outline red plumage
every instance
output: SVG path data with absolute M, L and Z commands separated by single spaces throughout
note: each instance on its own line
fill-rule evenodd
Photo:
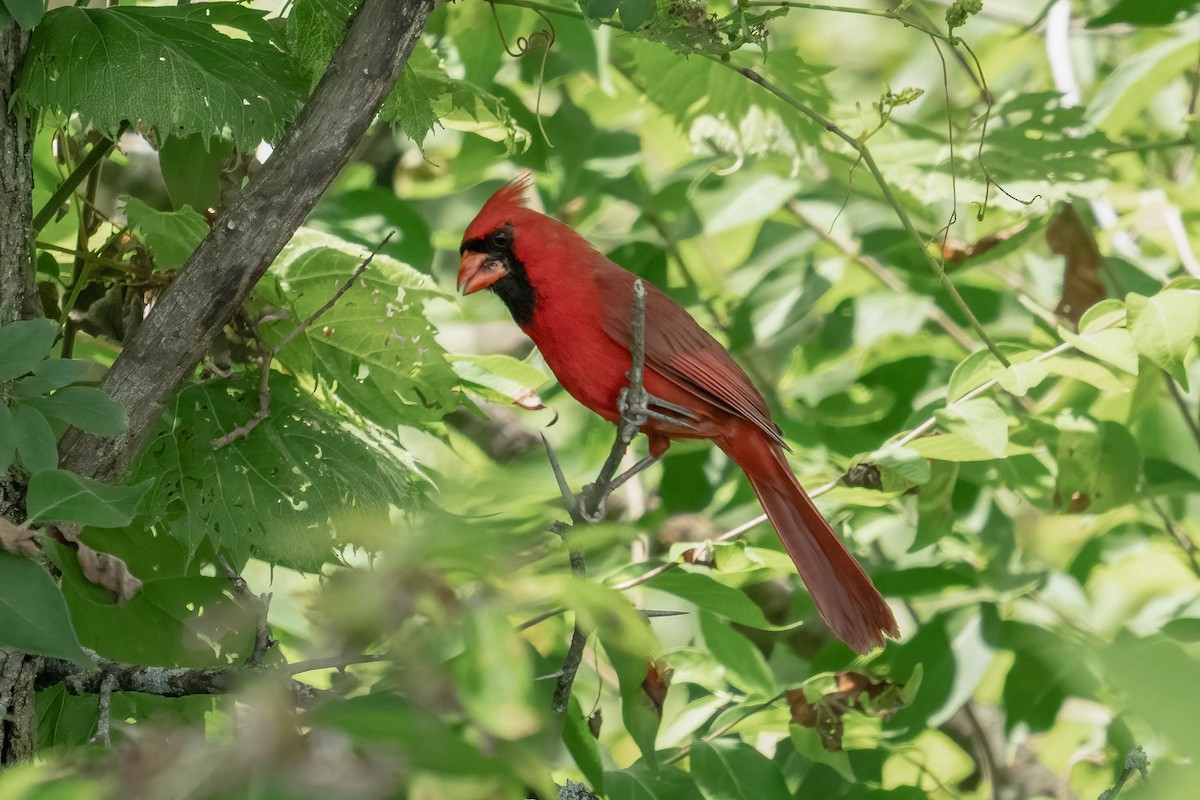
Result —
M 710 439 L 743 469 L 824 618 L 834 633 L 856 651 L 864 652 L 899 634 L 893 614 L 864 571 L 842 544 L 794 476 L 784 457 L 785 445 L 760 393 L 726 350 L 681 307 L 657 288 L 647 283 L 644 385 L 649 394 L 690 410 L 695 416 L 692 428 L 652 419 L 641 429 L 649 436 L 651 454 L 661 455 L 677 437 Z M 536 344 L 562 386 L 579 402 L 611 422 L 619 421 L 618 394 L 627 385 L 630 362 L 633 275 L 603 256 L 568 226 L 522 205 L 528 179 L 507 184 L 491 197 L 465 231 L 458 287 L 465 293 L 491 287 L 509 307 L 518 323 Z

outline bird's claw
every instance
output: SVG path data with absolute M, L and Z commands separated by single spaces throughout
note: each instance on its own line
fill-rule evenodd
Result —
M 628 387 L 621 389 L 618 400 L 618 409 L 622 418 L 641 428 L 651 419 L 696 431 L 696 427 L 691 420 L 699 420 L 698 416 L 688 408 L 657 397 L 646 392 L 643 388 L 635 394 Z

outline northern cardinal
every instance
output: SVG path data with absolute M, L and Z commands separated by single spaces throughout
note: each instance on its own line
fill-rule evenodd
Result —
M 862 653 L 899 634 L 893 613 L 858 563 L 842 544 L 794 476 L 784 456 L 786 445 L 760 393 L 726 350 L 681 307 L 656 287 L 646 284 L 644 389 L 650 396 L 651 416 L 640 430 L 648 436 L 651 458 L 661 457 L 674 438 L 709 438 L 742 468 L 828 626 L 845 644 Z M 620 421 L 619 401 L 631 364 L 633 286 L 636 276 L 606 258 L 567 225 L 524 206 L 523 196 L 529 180 L 512 181 L 493 194 L 466 230 L 460 249 L 459 291 L 465 295 L 487 288 L 500 297 L 521 329 L 533 340 L 564 389 L 585 406 L 611 422 Z

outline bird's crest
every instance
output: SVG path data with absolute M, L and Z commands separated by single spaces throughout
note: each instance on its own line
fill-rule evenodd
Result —
M 523 172 L 499 189 L 487 200 L 466 232 L 465 239 L 487 235 L 496 228 L 511 221 L 515 212 L 526 207 L 526 192 L 533 184 L 533 175 L 528 172 Z

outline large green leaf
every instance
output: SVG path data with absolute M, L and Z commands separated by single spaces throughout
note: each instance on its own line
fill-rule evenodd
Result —
M 124 408 L 100 388 L 88 386 L 67 386 L 56 390 L 52 395 L 23 399 L 24 404 L 39 411 L 44 415 L 98 436 L 116 436 L 128 427 L 128 415 Z
M 1102 133 L 1088 128 L 1084 123 L 1084 108 L 1063 105 L 1060 96 L 1053 92 L 1018 93 L 992 113 L 1002 123 L 989 127 L 981 159 L 994 178 L 1013 180 L 1021 179 L 1058 182 L 1093 180 L 1106 172 L 1104 154 L 1112 145 Z
M 604 775 L 606 794 L 612 800 L 700 800 L 702 796 L 699 792 L 693 778 L 676 767 L 655 767 L 644 761 L 639 761 L 627 769 L 619 771 L 608 771 Z
M 56 8 L 47 14 L 32 36 L 18 98 L 29 107 L 78 114 L 83 122 L 113 136 L 123 121 L 130 121 L 160 137 L 198 134 L 232 139 L 241 149 L 253 149 L 261 140 L 276 141 L 302 100 L 302 84 L 286 56 L 275 44 L 276 35 L 262 12 L 237 3 L 215 2 L 167 7 Z
M 2 6 L 20 26 L 24 30 L 30 30 L 36 27 L 41 20 L 45 13 L 45 2 L 41 0 L 3 0 Z
M 151 481 L 147 480 L 133 486 L 113 486 L 64 470 L 55 469 L 38 472 L 30 479 L 27 497 L 28 514 L 33 522 L 75 522 L 97 527 L 121 527 L 131 522 L 143 497 L 150 487 Z
M 130 224 L 153 255 L 155 266 L 159 269 L 180 269 L 210 229 L 204 217 L 188 206 L 172 212 L 157 211 L 135 197 L 126 197 L 125 202 L 125 213 Z
M 169 532 L 195 551 L 205 539 L 241 558 L 253 551 L 265 559 L 312 570 L 331 557 L 333 544 L 327 524 L 345 512 L 385 517 L 388 505 L 406 506 L 411 493 L 411 474 L 401 452 L 381 438 L 355 430 L 311 400 L 288 375 L 272 374 L 270 415 L 249 435 L 214 451 L 211 441 L 245 423 L 258 408 L 258 381 L 215 381 L 186 387 L 177 397 L 167 424 L 150 442 L 136 470 L 135 480 L 155 479 L 147 505 Z
M 718 616 L 743 625 L 764 630 L 776 630 L 781 628 L 767 621 L 761 609 L 743 591 L 721 583 L 707 575 L 682 569 L 676 569 L 661 574 L 652 579 L 649 584 L 653 588 L 676 595 Z
M 1194 14 L 1200 2 L 1196 0 L 1118 0 L 1106 12 L 1088 21 L 1088 28 L 1094 28 L 1123 23 L 1139 26 L 1158 26 L 1170 24 L 1181 16 Z
M 358 280 L 318 322 L 292 341 L 278 356 L 282 365 L 294 374 L 311 374 L 323 381 L 328 390 L 355 411 L 384 426 L 413 425 L 440 419 L 460 404 L 453 390 L 459 381 L 435 337 L 437 332 L 424 315 L 424 301 L 441 295 L 426 276 L 381 254 Z M 278 341 L 296 324 L 326 304 L 360 264 L 365 254 L 361 250 L 326 234 L 306 229 L 295 236 L 272 268 L 279 281 L 277 294 L 266 286 L 266 299 L 293 310 L 292 320 L 278 322 L 263 330 L 269 341 Z
M 23 557 L 0 551 L 0 646 L 34 654 L 62 658 L 84 665 L 90 665 L 93 661 L 82 649 L 70 620 L 63 596 L 47 572 L 34 562 Z
M 0 327 L 0 381 L 7 381 L 21 376 L 33 370 L 48 354 L 53 344 L 59 328 L 53 320 L 43 319 L 21 320 Z
M 17 457 L 30 473 L 55 468 L 58 463 L 57 438 L 45 416 L 39 411 L 23 403 L 19 403 L 12 409 L 13 427 L 13 436 L 15 441 Z
M 1182 34 L 1145 49 L 1120 62 L 1095 91 L 1087 107 L 1086 118 L 1088 124 L 1114 136 L 1127 130 L 1163 88 L 1183 71 L 1194 65 L 1196 44 L 1200 37 L 1200 33 L 1191 28 Z
M 1184 291 L 1179 289 L 1167 289 L 1149 298 L 1136 294 L 1129 294 L 1126 299 L 1129 332 L 1138 351 L 1168 373 L 1187 390 L 1188 382 L 1184 360 L 1200 326 L 1200 293 Z
M 741 741 L 718 740 L 711 742 L 697 742 L 690 750 L 691 770 L 701 794 L 707 800 L 761 800 L 765 798 L 784 798 L 790 795 L 780 768 L 759 751 Z
M 775 679 L 761 651 L 743 635 L 735 630 L 727 623 L 708 612 L 701 612 L 700 618 L 705 644 L 712 655 L 725 669 L 728 680 L 740 689 L 766 696 L 774 694 L 776 690 Z

